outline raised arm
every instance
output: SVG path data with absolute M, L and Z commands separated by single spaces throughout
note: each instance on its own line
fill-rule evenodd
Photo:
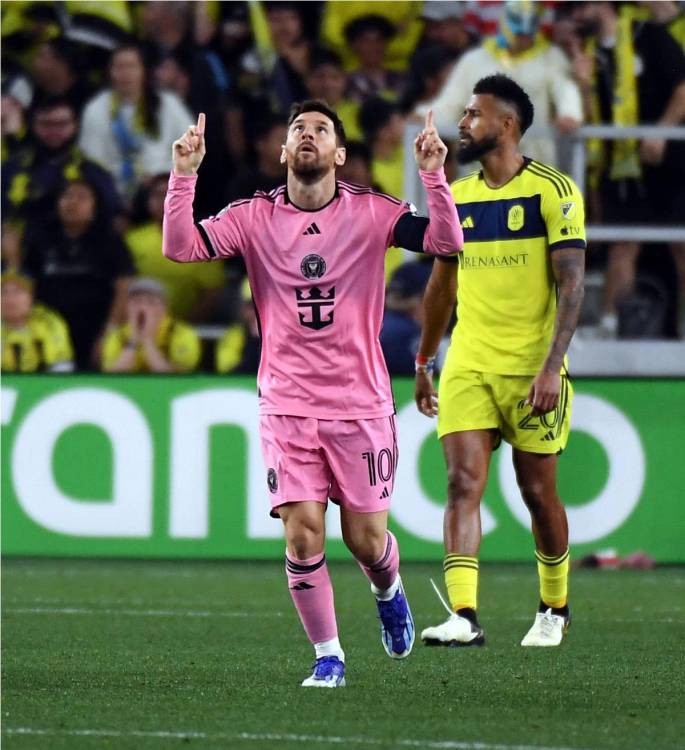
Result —
M 424 319 L 416 366 L 415 401 L 420 412 L 431 418 L 437 414 L 437 400 L 432 378 L 434 361 L 440 342 L 445 334 L 456 300 L 457 278 L 457 264 L 452 261 L 438 259 L 434 262 L 432 272 L 427 285 L 423 301 Z
M 164 209 L 162 250 L 165 257 L 178 262 L 206 261 L 219 257 L 229 257 L 239 253 L 239 232 L 234 219 L 229 212 L 212 219 L 206 225 L 202 223 L 194 224 L 193 202 L 198 169 L 205 154 L 205 141 L 204 137 L 205 115 L 200 113 L 197 124 L 189 127 L 181 138 L 174 142 L 172 148 L 173 169 L 170 176 Z
M 433 114 L 431 110 L 426 114 L 425 127 L 415 140 L 414 153 L 419 170 L 419 174 L 427 194 L 427 200 L 430 220 L 407 213 L 398 220 L 394 232 L 395 244 L 415 252 L 425 252 L 437 255 L 452 255 L 461 250 L 463 243 L 463 235 L 457 210 L 444 173 L 444 164 L 447 153 L 447 148 L 441 139 L 433 121 Z

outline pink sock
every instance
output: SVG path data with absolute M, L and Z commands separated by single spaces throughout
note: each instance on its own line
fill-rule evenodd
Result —
M 388 530 L 386 533 L 386 546 L 383 554 L 379 560 L 369 566 L 359 563 L 366 576 L 370 581 L 378 590 L 385 591 L 389 589 L 397 579 L 399 568 L 399 548 L 396 540 L 393 534 Z
M 326 563 L 325 554 L 321 554 L 304 560 L 298 560 L 286 554 L 285 558 L 287 578 L 291 596 L 309 640 L 314 644 L 328 641 L 338 636 L 334 605 L 333 591 Z

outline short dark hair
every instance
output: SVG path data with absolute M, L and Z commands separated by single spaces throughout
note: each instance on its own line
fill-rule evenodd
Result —
M 395 36 L 396 30 L 395 26 L 386 18 L 378 14 L 368 14 L 357 18 L 348 23 L 345 27 L 343 33 L 348 44 L 353 43 L 360 36 L 365 33 L 370 31 L 379 33 L 385 40 L 389 40 Z
M 370 166 L 372 162 L 372 153 L 370 147 L 365 142 L 356 140 L 350 140 L 346 145 L 346 163 L 347 163 L 356 158 L 363 160 L 366 165 Z
M 504 74 L 494 74 L 480 79 L 473 88 L 473 94 L 489 94 L 514 107 L 518 116 L 521 135 L 525 133 L 532 123 L 534 118 L 534 107 L 528 95 L 521 86 Z
M 375 138 L 378 132 L 389 123 L 393 115 L 400 111 L 398 105 L 383 98 L 376 96 L 367 99 L 361 106 L 358 116 L 358 121 L 361 128 L 367 141 L 372 142 Z
M 31 106 L 29 113 L 29 118 L 32 119 L 39 113 L 41 113 L 64 107 L 70 110 L 76 120 L 77 114 L 73 102 L 66 97 L 62 96 L 38 95 L 35 99 Z
M 309 72 L 311 72 L 318 67 L 331 66 L 344 70 L 342 59 L 336 52 L 326 48 L 319 47 L 314 49 L 310 55 L 309 66 Z
M 310 99 L 299 103 L 295 103 L 291 106 L 287 123 L 288 129 L 297 117 L 306 112 L 317 112 L 329 118 L 333 123 L 335 132 L 339 146 L 344 146 L 346 138 L 343 124 L 335 111 L 328 106 L 326 102 L 319 100 Z

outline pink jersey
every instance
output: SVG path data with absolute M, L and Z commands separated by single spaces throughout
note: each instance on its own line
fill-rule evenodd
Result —
M 258 377 L 260 414 L 343 420 L 382 418 L 394 413 L 393 395 L 379 340 L 384 307 L 384 256 L 387 247 L 393 244 L 393 230 L 398 219 L 410 210 L 410 204 L 363 187 L 338 181 L 335 198 L 319 210 L 303 210 L 290 203 L 285 187 L 232 203 L 219 214 L 192 226 L 192 203 L 196 178 L 171 175 L 165 208 L 164 254 L 176 260 L 186 261 L 243 256 L 261 328 L 262 348 Z M 458 218 L 430 224 L 450 224 L 453 231 L 426 243 L 426 249 L 441 254 L 455 253 L 460 247 L 457 240 Z M 441 181 L 450 195 L 443 175 Z

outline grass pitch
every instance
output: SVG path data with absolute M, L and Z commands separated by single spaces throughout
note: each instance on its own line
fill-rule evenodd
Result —
M 281 563 L 88 561 L 42 560 L 6 560 L 3 565 L 2 745 L 5 750 L 160 749 L 301 750 L 418 748 L 449 750 L 595 749 L 660 750 L 682 748 L 685 734 L 685 570 L 676 568 L 651 571 L 577 571 L 572 576 L 573 623 L 567 640 L 558 649 L 522 649 L 519 643 L 535 615 L 537 582 L 535 566 L 481 565 L 480 612 L 488 643 L 481 649 L 424 648 L 418 640 L 409 659 L 392 662 L 381 649 L 373 600 L 361 572 L 353 564 L 331 563 L 342 644 L 346 651 L 348 688 L 336 690 L 306 690 L 298 687 L 314 660 L 288 596 Z M 443 579 L 437 563 L 403 565 L 403 578 L 418 630 L 445 617 L 427 578 Z

